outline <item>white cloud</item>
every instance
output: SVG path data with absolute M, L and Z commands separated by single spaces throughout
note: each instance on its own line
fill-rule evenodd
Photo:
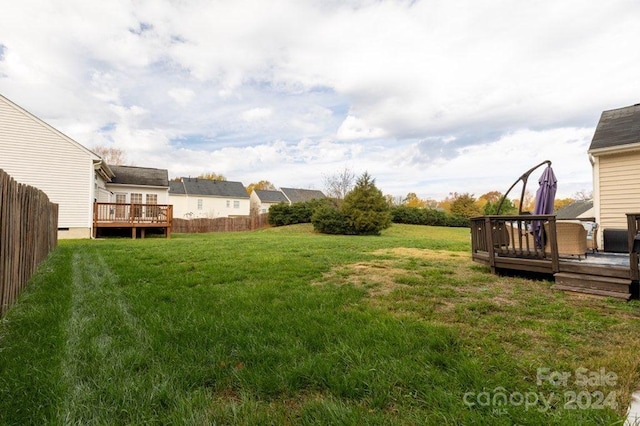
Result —
M 125 148 L 137 164 L 168 168 L 172 174 L 192 174 L 214 170 L 243 181 L 268 179 L 283 185 L 321 186 L 321 176 L 351 163 L 358 172 L 369 170 L 386 192 L 402 195 L 413 191 L 424 197 L 438 197 L 451 191 L 481 193 L 506 187 L 539 158 L 552 157 L 560 183 L 559 193 L 590 187 L 591 176 L 585 150 L 602 110 L 638 103 L 640 88 L 640 51 L 635 44 L 640 38 L 639 3 L 632 0 L 597 2 L 543 0 L 529 4 L 489 0 L 479 4 L 472 0 L 318 2 L 309 0 L 240 0 L 232 2 L 149 0 L 100 2 L 96 0 L 25 0 L 3 4 L 0 16 L 0 92 L 85 145 L 110 144 Z
M 241 116 L 244 121 L 248 122 L 252 122 L 257 121 L 268 118 L 274 113 L 270 108 L 253 108 L 243 112 Z
M 186 88 L 173 88 L 168 91 L 168 95 L 176 101 L 180 106 L 185 106 L 191 102 L 195 96 L 195 92 L 193 90 Z
M 382 138 L 386 135 L 383 129 L 369 127 L 365 121 L 349 114 L 345 119 L 339 128 L 336 135 L 338 139 L 343 140 L 371 139 Z

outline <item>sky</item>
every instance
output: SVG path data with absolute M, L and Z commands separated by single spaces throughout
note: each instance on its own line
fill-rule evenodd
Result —
M 359 176 L 367 170 L 383 193 L 399 197 L 414 192 L 421 198 L 439 200 L 454 192 L 479 195 L 491 191 L 505 192 L 528 168 L 550 159 L 558 182 L 557 198 L 592 189 L 591 166 L 587 151 L 602 111 L 640 103 L 640 1 L 533 0 L 528 2 L 505 0 L 355 0 L 351 1 L 269 0 L 0 0 L 0 93 L 90 149 L 97 146 L 121 148 L 131 164 L 168 169 L 170 178 L 214 172 L 246 185 L 266 179 L 278 187 L 324 189 L 324 180 L 347 168 Z M 527 188 L 534 192 L 537 184 L 531 180 Z

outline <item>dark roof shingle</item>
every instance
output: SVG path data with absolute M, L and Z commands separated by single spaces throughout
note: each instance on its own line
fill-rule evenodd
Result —
M 139 185 L 150 186 L 169 187 L 168 175 L 168 171 L 165 169 L 161 169 L 141 167 L 131 166 L 122 166 L 108 165 L 115 175 L 115 176 L 110 183 L 117 184 Z
M 635 105 L 602 112 L 602 114 L 595 131 L 589 150 L 593 150 L 631 144 L 640 143 L 640 104 Z
M 241 182 L 223 181 L 210 180 L 197 178 L 182 178 L 182 182 L 170 182 L 169 194 L 181 195 L 179 194 L 225 197 L 238 198 L 249 198 L 245 187 Z
M 254 191 L 262 203 L 270 203 L 289 202 L 281 191 L 269 190 L 254 190 Z
M 557 219 L 576 219 L 583 214 L 593 207 L 593 200 L 578 200 L 574 202 L 557 211 L 556 216 Z
M 322 192 L 318 190 L 301 189 L 291 188 L 280 188 L 281 190 L 290 201 L 291 203 L 304 202 L 309 201 L 315 199 L 321 199 L 326 198 Z

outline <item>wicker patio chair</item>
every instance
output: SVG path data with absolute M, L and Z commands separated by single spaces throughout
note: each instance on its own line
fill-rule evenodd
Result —
M 522 251 L 536 252 L 536 245 L 534 237 L 532 233 L 528 231 L 528 230 L 524 224 L 519 230 L 517 225 L 513 224 L 505 223 L 505 229 L 507 233 L 508 238 L 509 246 L 513 247 L 517 250 Z
M 567 257 L 570 256 L 586 257 L 587 249 L 587 232 L 581 224 L 568 222 L 556 222 L 556 237 L 559 256 Z M 549 224 L 545 223 L 544 227 L 546 235 L 545 253 L 551 253 L 549 234 L 550 236 Z

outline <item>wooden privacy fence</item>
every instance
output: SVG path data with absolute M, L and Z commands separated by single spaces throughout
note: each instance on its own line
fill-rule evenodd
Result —
M 268 212 L 261 214 L 255 214 L 250 216 L 238 217 L 227 217 L 211 219 L 206 218 L 190 219 L 173 219 L 172 231 L 176 233 L 199 233 L 249 231 L 264 228 L 269 226 L 268 221 Z
M 15 301 L 18 295 L 24 288 L 37 267 L 57 245 L 58 211 L 58 205 L 50 202 L 46 194 L 36 188 L 15 182 L 7 173 L 0 169 L 0 316 L 2 316 Z

